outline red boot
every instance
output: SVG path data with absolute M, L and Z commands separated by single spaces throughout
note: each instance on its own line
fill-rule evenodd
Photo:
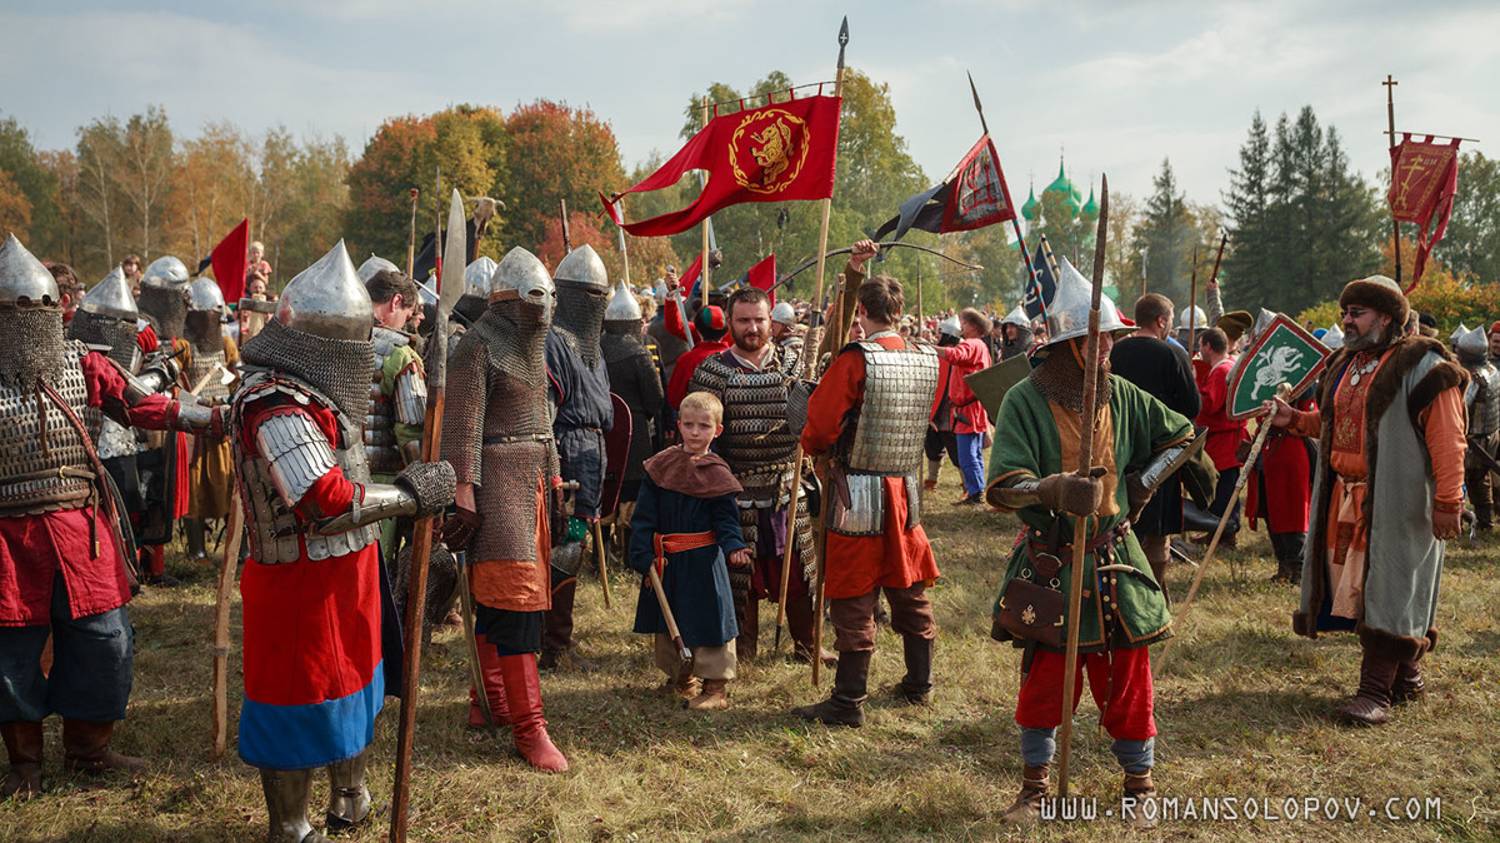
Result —
M 516 750 L 534 767 L 547 772 L 562 772 L 568 769 L 568 761 L 554 745 L 547 734 L 535 654 L 528 654 L 498 657 Z
M 483 634 L 476 634 L 476 639 L 481 678 L 485 688 L 491 714 L 496 727 L 509 726 L 511 723 L 501 665 L 501 659 L 496 648 L 489 643 Z M 484 713 L 479 703 L 476 690 L 471 686 L 468 726 L 473 729 L 482 729 L 486 727 Z

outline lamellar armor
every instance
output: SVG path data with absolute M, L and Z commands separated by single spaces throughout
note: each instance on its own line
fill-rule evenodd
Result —
M 375 367 L 371 382 L 369 410 L 366 416 L 363 437 L 372 471 L 378 474 L 396 474 L 409 462 L 415 460 L 419 454 L 402 452 L 396 436 L 395 424 L 419 427 L 424 423 L 427 398 L 426 382 L 419 358 L 410 348 L 412 339 L 405 333 L 377 325 L 372 334 Z M 392 355 L 400 353 L 408 362 L 395 376 L 390 394 L 384 390 L 385 370 Z
M 497 266 L 488 289 L 489 305 L 481 318 L 460 338 L 448 362 L 448 392 L 444 420 L 443 457 L 453 465 L 457 482 L 474 484 L 477 510 L 485 516 L 468 549 L 472 561 L 537 561 L 537 495 L 550 490 L 552 479 L 559 475 L 558 457 L 554 442 L 544 351 L 554 286 L 538 258 L 517 246 Z
M 902 477 L 907 501 L 908 529 L 919 522 L 920 504 L 917 470 L 920 465 L 931 403 L 936 392 L 939 372 L 938 357 L 930 347 L 910 345 L 902 349 L 887 349 L 872 338 L 847 347 L 844 353 L 862 353 L 865 366 L 864 394 L 858 410 L 848 419 L 835 451 L 838 473 L 832 492 L 830 529 L 845 535 L 878 535 L 884 531 L 883 477 Z

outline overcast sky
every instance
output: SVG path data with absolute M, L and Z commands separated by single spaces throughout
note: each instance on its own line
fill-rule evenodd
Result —
M 813 0 L 714 0 L 699 4 L 663 0 L 464 0 L 430 4 L 416 0 L 316 0 L 312 2 L 0 2 L 0 115 L 18 117 L 42 148 L 71 147 L 77 127 L 100 114 L 127 116 L 151 104 L 164 104 L 179 134 L 193 134 L 206 122 L 228 119 L 255 133 L 280 123 L 299 134 L 346 137 L 356 155 L 387 115 L 430 112 L 463 101 L 510 107 L 541 97 L 590 106 L 614 127 L 628 168 L 655 149 L 675 151 L 685 96 L 715 80 L 745 88 L 774 68 L 801 82 L 832 78 L 839 16 L 850 12 L 849 63 L 890 86 L 900 132 L 929 176 L 941 178 L 979 133 L 963 72 L 972 70 L 1016 201 L 1053 178 L 1061 151 L 1080 186 L 1106 170 L 1115 189 L 1142 196 L 1163 157 L 1170 157 L 1191 200 L 1218 201 L 1255 108 L 1273 119 L 1308 104 L 1340 130 L 1355 167 L 1371 179 L 1386 162 L 1384 75 L 1395 74 L 1397 129 L 1451 133 L 1489 141 L 1477 147 L 1494 158 L 1500 144 L 1500 2 L 1308 2 L 1301 0 L 1076 3 L 1053 0 L 936 0 L 831 4 Z

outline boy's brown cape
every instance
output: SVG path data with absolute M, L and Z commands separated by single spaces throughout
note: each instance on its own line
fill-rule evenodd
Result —
M 695 457 L 680 446 L 674 446 L 663 450 L 645 461 L 644 468 L 648 476 L 658 487 L 696 498 L 711 498 L 740 493 L 743 488 L 721 456 L 711 453 Z

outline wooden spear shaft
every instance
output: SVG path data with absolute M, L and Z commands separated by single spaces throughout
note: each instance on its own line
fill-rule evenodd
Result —
M 1187 352 L 1190 358 L 1195 354 L 1196 336 L 1198 328 L 1196 320 L 1197 314 L 1198 289 L 1197 280 L 1198 258 L 1198 249 L 1195 244 L 1192 257 L 1190 288 L 1189 324 L 1188 345 Z
M 1393 94 L 1394 87 L 1399 84 L 1389 73 L 1386 80 L 1381 83 L 1387 90 L 1388 138 L 1390 147 L 1396 147 L 1395 132 Z M 1400 223 L 1395 217 L 1393 212 L 1392 220 L 1393 238 L 1393 251 L 1395 279 L 1398 288 L 1402 285 L 1402 269 Z M 1394 181 L 1395 175 L 1393 166 L 1391 177 Z
M 1082 611 L 1081 602 L 1084 580 L 1090 516 L 1075 517 L 1068 601 L 1067 628 L 1059 743 L 1059 796 L 1066 797 L 1068 792 L 1073 712 L 1079 653 L 1079 639 Z M 1101 179 L 1100 211 L 1097 232 L 1087 339 L 1084 352 L 1083 410 L 1080 428 L 1083 438 L 1079 445 L 1077 476 L 1086 478 L 1090 476 L 1095 438 L 1098 432 L 1097 387 L 1099 360 L 1100 309 L 1107 230 L 1108 206 L 1107 175 Z
M 699 277 L 699 282 L 701 286 L 701 307 L 708 307 L 710 275 L 709 261 L 710 257 L 710 220 L 706 216 L 701 224 L 701 257 Z M 706 94 L 702 99 L 701 116 L 704 130 L 708 127 L 710 111 L 709 99 Z M 686 331 L 691 334 L 691 326 L 687 326 Z M 686 320 L 687 316 L 684 312 L 682 319 Z
M 411 203 L 411 210 L 408 247 L 406 266 L 406 273 L 408 277 L 412 277 L 414 272 L 415 244 L 415 234 L 420 192 L 418 188 L 412 187 L 409 192 Z
M 215 623 L 213 638 L 213 729 L 211 759 L 216 760 L 222 757 L 227 748 L 228 714 L 227 688 L 228 682 L 228 657 L 230 649 L 230 610 L 235 571 L 239 555 L 243 530 L 243 512 L 240 491 L 237 483 L 233 485 L 227 521 L 223 555 L 217 583 Z

